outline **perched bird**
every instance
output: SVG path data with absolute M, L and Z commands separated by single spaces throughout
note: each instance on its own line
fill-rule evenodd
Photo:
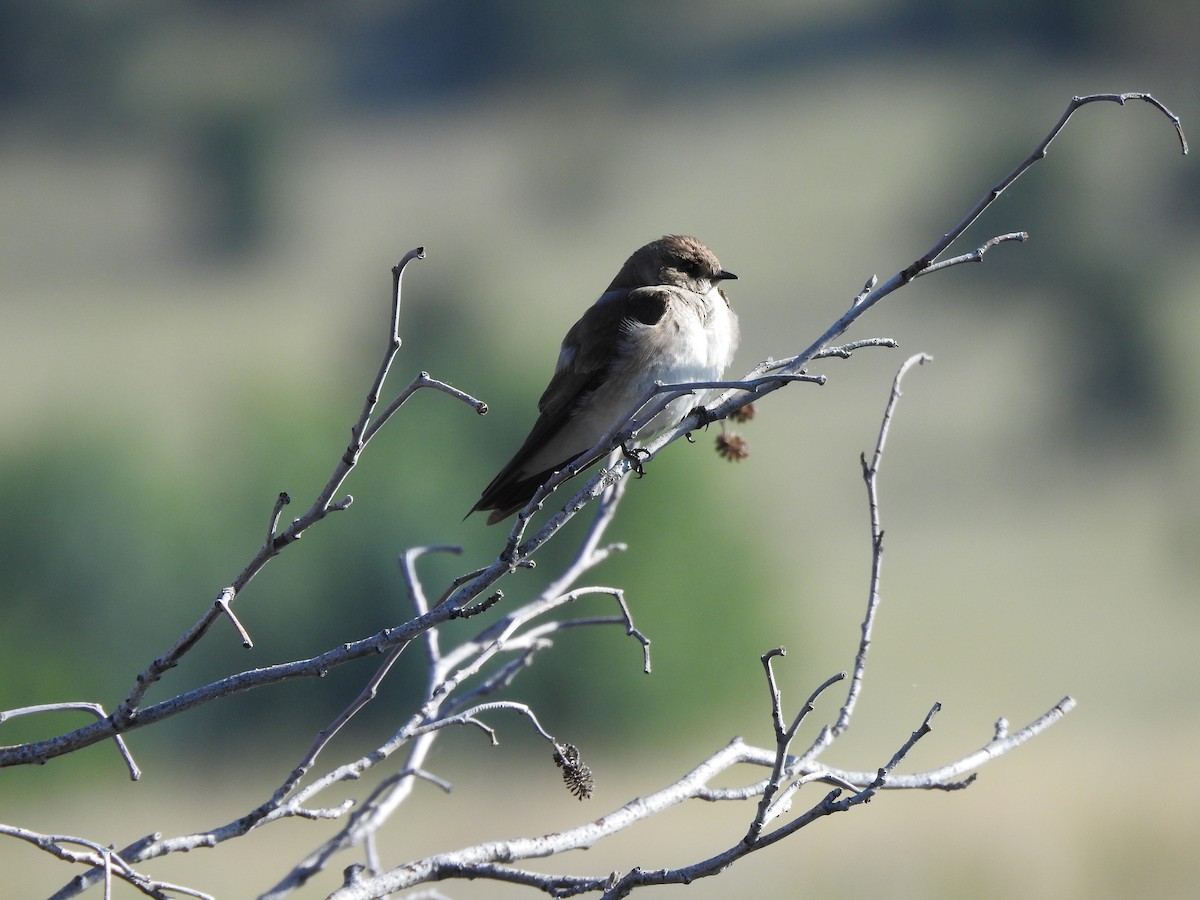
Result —
M 554 472 L 577 460 L 624 417 L 656 382 L 673 383 L 719 380 L 732 358 L 738 341 L 737 320 L 719 283 L 738 277 L 722 268 L 714 254 L 695 237 L 670 235 L 645 245 L 632 254 L 605 291 L 567 333 L 563 341 L 553 377 L 538 402 L 540 414 L 525 442 L 485 489 L 471 512 L 492 510 L 486 524 L 495 524 L 519 510 Z M 642 439 L 681 420 L 699 401 L 687 395 L 674 401 L 649 423 L 638 424 Z M 602 452 L 585 461 L 589 465 L 601 458 Z

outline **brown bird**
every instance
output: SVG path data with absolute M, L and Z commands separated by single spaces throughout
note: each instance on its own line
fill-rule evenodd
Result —
M 492 510 L 486 524 L 495 524 L 521 509 L 553 473 L 578 460 L 606 433 L 629 414 L 655 382 L 674 383 L 719 380 L 732 359 L 738 340 L 737 320 L 719 283 L 738 277 L 722 268 L 714 254 L 695 237 L 670 235 L 643 246 L 630 256 L 606 290 L 572 327 L 564 338 L 552 379 L 539 400 L 539 416 L 524 443 L 483 492 L 471 511 Z M 679 397 L 638 431 L 642 440 L 681 420 L 697 403 L 697 397 Z M 603 456 L 603 449 L 585 461 L 588 466 Z

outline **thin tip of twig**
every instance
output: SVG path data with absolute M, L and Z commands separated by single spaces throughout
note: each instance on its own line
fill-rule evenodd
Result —
M 120 734 L 115 734 L 113 739 L 126 765 L 129 772 L 130 780 L 135 782 L 140 780 L 142 773 L 140 769 L 137 765 L 123 738 Z
M 233 596 L 232 589 L 226 588 L 217 597 L 215 604 L 230 621 L 239 634 L 244 649 L 253 649 L 254 644 L 248 632 L 233 611 L 230 602 Z
M 424 246 L 419 246 L 407 252 L 397 264 L 392 267 L 392 274 L 397 277 L 401 275 L 408 263 L 414 259 L 425 259 L 426 255 Z
M 852 303 L 852 308 L 862 304 L 878 284 L 878 277 L 875 273 L 868 277 L 859 293 L 854 299 Z

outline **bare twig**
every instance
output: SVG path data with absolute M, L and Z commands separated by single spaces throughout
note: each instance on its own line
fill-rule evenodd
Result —
M 107 715 L 102 705 L 98 703 L 72 701 L 68 702 L 35 705 L 7 710 L 0 710 L 0 724 L 8 720 L 24 716 L 51 712 L 72 711 L 82 711 L 92 714 L 99 722 L 107 721 Z M 141 771 L 134 760 L 123 738 L 119 733 L 111 736 L 128 769 L 131 780 L 136 781 L 141 778 Z
M 253 646 L 253 642 L 248 632 L 232 609 L 231 604 L 234 595 L 233 588 L 226 587 L 218 595 L 214 604 L 230 621 L 238 632 L 241 639 L 243 648 L 250 650 Z
M 490 408 L 486 403 L 446 383 L 433 378 L 426 372 L 422 371 L 389 405 L 379 417 L 369 425 L 362 439 L 359 452 L 405 403 L 420 389 L 434 389 L 460 400 L 470 406 L 480 415 L 486 415 Z
M 999 244 L 1007 242 L 1024 242 L 1028 240 L 1029 236 L 1027 232 L 1015 232 L 994 237 L 990 239 L 976 249 L 965 254 L 931 264 L 917 273 L 917 277 L 925 276 L 963 263 L 982 262 L 987 251 Z
M 168 897 L 181 894 L 206 900 L 214 900 L 211 896 L 187 887 L 153 879 L 136 871 L 115 850 L 87 839 L 68 835 L 44 834 L 21 828 L 0 824 L 0 834 L 23 841 L 63 861 L 86 865 L 99 874 L 105 885 L 105 896 L 111 896 L 113 878 L 124 881 L 146 896 L 164 900 Z M 68 849 L 68 845 L 77 845 L 85 849 L 81 852 Z M 53 895 L 52 900 L 63 893 Z
M 757 841 L 766 823 L 779 814 L 781 806 L 774 802 L 786 775 L 790 745 L 803 721 L 813 710 L 817 697 L 835 683 L 845 678 L 845 673 L 839 673 L 829 678 L 814 691 L 800 710 L 789 727 L 784 727 L 780 692 L 777 686 L 771 663 L 772 657 L 785 655 L 786 651 L 781 646 L 761 657 L 771 694 L 772 706 L 772 720 L 774 725 L 776 744 L 776 752 L 771 774 L 763 787 L 756 814 L 743 841 L 749 845 Z
M 878 498 L 878 475 L 893 415 L 901 393 L 901 383 L 907 372 L 915 365 L 932 362 L 932 357 L 924 353 L 911 356 L 902 364 L 893 381 L 891 390 L 883 415 L 875 448 L 869 463 L 864 455 L 860 457 L 862 472 L 867 491 L 871 533 L 872 561 L 866 614 L 861 625 L 861 637 L 846 699 L 832 731 L 834 738 L 847 728 L 858 698 L 861 692 L 873 626 L 880 601 L 879 590 L 884 541 L 884 533 L 881 522 Z

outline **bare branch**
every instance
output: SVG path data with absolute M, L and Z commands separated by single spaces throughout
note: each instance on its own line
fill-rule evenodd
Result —
M 1073 97 L 1059 120 L 1033 151 L 1006 176 L 994 185 L 965 217 L 952 229 L 946 233 L 928 250 L 926 254 L 901 273 L 905 281 L 911 280 L 927 268 L 982 215 L 985 210 L 1000 197 L 1003 192 L 1032 166 L 1045 157 L 1051 144 L 1079 108 L 1094 102 L 1114 102 L 1123 106 L 1128 100 L 1138 100 L 1147 102 L 1164 114 L 1173 123 L 1183 154 L 1187 155 L 1188 149 L 1179 118 L 1149 93 L 1124 93 L 1119 94 L 1098 94 Z
M 763 787 L 759 804 L 743 843 L 752 844 L 758 840 L 766 823 L 786 810 L 792 791 L 787 792 L 776 803 L 776 796 L 780 790 L 788 768 L 788 756 L 790 745 L 804 719 L 813 711 L 817 697 L 835 683 L 845 678 L 844 672 L 829 678 L 814 691 L 800 710 L 789 727 L 784 729 L 780 695 L 770 663 L 773 657 L 786 655 L 783 648 L 778 648 L 761 657 L 770 688 L 772 701 L 772 720 L 775 726 L 776 748 L 771 775 Z
M 901 366 L 894 379 L 882 419 L 876 445 L 869 465 L 864 455 L 861 459 L 863 475 L 867 490 L 871 532 L 872 560 L 867 608 L 861 627 L 861 636 L 846 701 L 832 730 L 832 736 L 836 737 L 847 728 L 861 690 L 874 622 L 880 600 L 880 583 L 884 533 L 881 522 L 878 498 L 878 475 L 893 415 L 901 393 L 901 384 L 905 375 L 913 366 L 932 362 L 932 357 L 926 354 L 917 354 L 907 359 Z
M 364 436 L 381 393 L 388 374 L 401 345 L 399 323 L 402 277 L 407 266 L 413 259 L 425 259 L 425 252 L 422 246 L 409 251 L 392 270 L 393 284 L 391 314 L 387 342 L 379 368 L 366 396 L 361 412 L 351 429 L 352 440 L 344 459 L 348 467 L 352 467 L 366 442 Z
M 963 263 L 982 262 L 987 251 L 998 244 L 1013 241 L 1022 243 L 1028 240 L 1029 236 L 1027 232 L 1015 232 L 993 237 L 971 252 L 955 257 L 934 263 L 919 272 L 916 277 L 922 277 Z
M 91 714 L 102 723 L 109 717 L 101 704 L 81 701 L 66 702 L 36 705 L 0 711 L 0 725 L 8 720 L 24 716 L 51 712 L 72 711 L 83 711 Z M 132 781 L 138 781 L 141 776 L 141 771 L 134 760 L 121 734 L 112 734 L 112 738 L 127 767 Z
M 184 886 L 156 880 L 136 871 L 116 852 L 91 840 L 69 835 L 49 835 L 11 826 L 0 824 L 0 834 L 23 841 L 63 861 L 89 866 L 105 884 L 106 897 L 111 895 L 113 877 L 124 881 L 146 896 L 167 900 L 169 895 L 184 895 L 209 900 L 214 900 L 211 896 Z M 77 845 L 86 849 L 82 852 L 69 850 L 66 845 Z M 51 897 L 60 897 L 61 891 Z
M 422 371 L 370 425 L 363 436 L 359 452 L 387 422 L 419 389 L 432 389 L 440 391 L 471 406 L 480 415 L 486 415 L 490 408 L 486 403 L 446 383 L 431 377 L 428 372 Z
M 888 338 L 871 338 L 854 341 L 841 345 L 824 348 L 813 355 L 813 359 L 834 358 L 849 359 L 855 350 L 869 347 L 894 349 L 900 346 L 896 340 Z M 788 363 L 781 362 L 781 367 Z

